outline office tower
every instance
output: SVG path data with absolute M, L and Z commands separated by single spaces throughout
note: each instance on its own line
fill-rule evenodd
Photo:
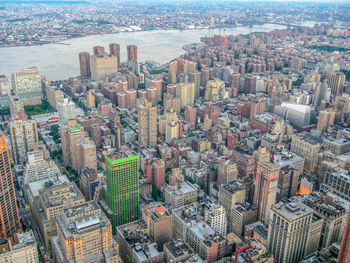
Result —
M 210 209 L 209 209 L 204 212 L 204 220 L 215 232 L 215 233 L 219 234 L 223 236 L 226 236 L 227 230 L 227 222 L 226 211 L 222 205 L 218 204 L 211 204 Z
M 325 171 L 324 181 L 321 185 L 320 190 L 325 193 L 331 192 L 344 199 L 348 201 L 350 201 L 350 175 L 348 171 L 339 167 L 335 167 L 337 168 L 331 168 Z
M 335 111 L 331 109 L 327 110 L 325 110 L 319 111 L 317 126 L 317 130 L 318 129 L 324 132 L 325 131 L 329 128 L 329 127 L 334 125 L 335 113 Z
M 347 216 L 347 220 L 345 225 L 345 229 L 343 234 L 343 238 L 341 244 L 341 246 L 338 259 L 338 263 L 345 263 L 350 262 L 350 210 L 348 210 Z
M 254 204 L 258 209 L 258 219 L 265 222 L 267 226 L 270 214 L 271 206 L 275 203 L 277 191 L 277 185 L 280 168 L 279 166 L 273 163 L 267 162 L 259 162 L 257 165 L 257 169 L 256 173 L 255 182 Z
M 280 105 L 275 106 L 274 111 L 274 113 L 283 118 L 290 121 L 292 123 L 301 127 L 309 126 L 310 122 L 311 114 L 311 110 L 310 106 L 306 105 L 295 104 L 286 102 L 282 102 L 282 104 Z
M 31 229 L 30 231 L 20 234 L 16 234 L 13 241 L 5 239 L 1 239 L 0 250 L 1 248 L 0 257 L 0 262 L 12 262 L 35 263 L 39 263 L 39 258 L 36 239 Z
M 246 192 L 245 186 L 241 183 L 237 181 L 233 181 L 219 186 L 218 201 L 225 209 L 226 211 L 228 226 L 228 232 L 232 232 L 233 230 L 232 211 L 232 206 L 236 203 L 241 203 L 245 202 L 246 196 L 245 198 Z
M 152 106 L 152 102 L 146 102 L 144 106 L 140 105 L 138 108 L 138 140 L 140 144 L 145 144 L 154 147 L 157 145 L 157 108 Z
M 139 220 L 121 226 L 117 228 L 117 238 L 118 249 L 122 262 L 128 262 L 143 263 L 147 262 L 158 263 L 164 263 L 164 253 L 157 250 L 157 243 L 153 242 L 147 233 L 147 226 L 143 220 Z M 142 246 L 139 245 L 142 244 Z
M 177 83 L 177 79 L 178 67 L 177 62 L 172 62 L 170 63 L 169 64 L 169 69 L 168 76 L 169 82 L 170 84 L 174 84 Z
M 105 53 L 105 51 L 104 47 L 100 46 L 94 46 L 93 49 L 93 54 L 96 56 L 100 54 Z
M 100 53 L 96 55 L 92 55 L 90 58 L 91 74 L 91 78 L 96 81 L 101 80 L 105 80 L 106 76 L 108 75 L 112 75 L 118 72 L 117 63 L 117 57 L 109 55 L 110 54 L 104 53 Z
M 163 251 L 163 245 L 171 240 L 171 214 L 161 205 L 157 203 L 153 204 L 145 207 L 142 212 L 142 219 L 146 222 L 147 228 L 147 233 L 153 241 L 157 243 L 157 247 L 159 251 Z
M 117 59 L 117 68 L 119 71 L 120 65 L 120 45 L 115 43 L 111 43 L 109 46 L 110 54 L 111 55 L 116 57 Z
M 105 194 L 105 199 L 108 206 L 112 212 L 112 219 L 113 233 L 116 227 L 139 219 L 140 214 L 139 201 L 139 157 L 134 151 L 127 151 L 123 153 L 119 152 L 105 157 L 106 167 L 106 182 L 107 188 Z
M 196 125 L 196 112 L 195 108 L 192 107 L 188 105 L 186 107 L 185 114 L 185 118 L 186 120 L 189 124 L 190 125 L 190 129 L 194 129 Z
M 245 203 L 235 203 L 232 207 L 231 217 L 232 223 L 232 230 L 236 235 L 240 237 L 244 235 L 243 234 L 245 226 L 257 221 L 257 208 L 249 203 L 247 202 L 243 202 Z
M 54 86 L 46 85 L 45 91 L 46 89 L 46 94 L 47 100 L 50 105 L 57 110 L 58 103 L 62 103 L 64 99 L 64 92 L 58 88 Z
M 87 52 L 81 52 L 80 54 L 79 52 L 79 57 L 80 71 L 80 75 L 82 78 L 86 78 L 91 76 L 90 63 L 90 54 Z
M 169 121 L 166 126 L 165 139 L 166 142 L 169 143 L 174 139 L 178 139 L 179 137 L 179 122 L 173 121 Z
M 66 207 L 70 207 L 75 205 L 80 204 L 85 202 L 85 199 L 74 182 L 66 182 L 59 185 L 53 185 L 39 190 L 39 198 L 34 201 L 33 208 L 33 217 L 36 224 L 38 228 L 46 249 L 52 257 L 52 245 L 51 238 L 57 234 L 56 229 L 56 218 L 61 215 L 63 211 Z
M 317 108 L 321 105 L 322 101 L 324 101 L 329 102 L 331 93 L 331 91 L 326 82 L 321 83 L 323 84 L 319 83 L 316 86 L 314 97 L 314 107 Z
M 195 91 L 194 93 L 195 99 L 199 98 L 200 94 L 200 85 L 201 73 L 198 71 L 194 71 L 190 73 L 190 82 L 193 82 L 195 86 Z
M 34 105 L 41 104 L 41 100 L 43 99 L 42 80 L 42 77 L 36 67 L 26 69 L 22 69 L 20 72 L 12 74 L 12 88 L 16 95 L 18 95 L 22 101 L 26 105 Z
M 332 72 L 329 77 L 328 80 L 328 86 L 330 87 L 332 95 L 342 94 L 343 92 L 346 77 L 345 74 L 342 72 Z
M 165 199 L 165 203 L 169 204 L 174 208 L 178 208 L 182 206 L 190 204 L 196 202 L 197 198 L 197 188 L 187 181 L 183 181 L 179 180 L 180 182 L 176 183 L 175 185 L 167 186 L 166 187 L 164 191 Z
M 39 150 L 35 150 L 27 153 L 27 160 L 25 168 L 23 177 L 24 185 L 28 185 L 30 183 L 35 182 L 40 180 L 54 178 L 60 175 L 61 175 L 60 170 L 54 161 L 50 158 L 46 159 L 44 155 L 44 151 L 40 149 Z
M 128 62 L 132 61 L 136 62 L 138 61 L 137 46 L 135 45 L 128 45 L 127 48 L 127 58 Z
M 34 145 L 38 144 L 39 139 L 38 138 L 38 134 L 37 125 L 36 121 L 29 121 L 15 120 L 9 124 L 10 135 L 11 141 L 11 150 L 15 164 L 24 164 L 26 160 L 26 156 L 27 152 L 33 149 Z
M 1 170 L 0 174 L 1 178 L 1 194 L 2 198 L 0 200 L 1 213 L 0 214 L 0 237 L 4 238 L 8 238 L 13 236 L 16 232 L 21 231 L 20 217 L 19 216 L 16 195 L 11 168 L 11 163 L 9 154 L 9 150 L 7 146 L 5 136 L 1 134 L 0 139 L 0 145 L 1 153 L 0 166 Z
M 194 103 L 194 83 L 180 83 L 176 85 L 176 96 L 181 98 L 181 108 L 185 108 L 188 105 L 193 105 Z
M 238 171 L 237 166 L 233 161 L 225 159 L 221 159 L 223 160 L 219 160 L 218 166 L 217 185 L 225 184 L 230 182 L 233 181 L 237 180 L 238 176 Z
M 11 86 L 10 82 L 6 76 L 4 75 L 0 75 L 0 96 L 6 95 L 11 93 Z
M 67 208 L 64 209 L 62 213 L 57 219 L 57 236 L 52 239 L 55 258 L 55 262 L 59 263 L 70 262 L 119 262 L 119 257 L 113 243 L 112 231 L 112 227 L 110 222 L 106 216 L 99 207 L 95 201 L 90 201 Z
M 57 106 L 59 119 L 60 123 L 65 124 L 66 124 L 67 121 L 72 120 L 76 118 L 75 108 L 75 104 L 73 101 L 69 101 L 69 99 L 65 98 L 64 98 L 63 102 L 58 103 Z
M 97 170 L 96 147 L 92 140 L 84 136 L 84 129 L 82 125 L 75 122 L 77 121 L 70 121 L 66 127 L 62 128 L 61 133 L 62 148 L 63 154 L 63 159 L 65 166 L 68 166 L 77 171 L 79 171 L 84 168 L 88 167 Z
M 316 141 L 307 133 L 300 133 L 302 134 L 294 135 L 292 136 L 291 151 L 292 152 L 304 158 L 305 158 L 304 171 L 306 173 L 312 173 L 314 169 L 319 151 L 320 149 L 320 144 Z
M 290 199 L 290 200 L 273 205 L 271 209 L 271 215 L 269 219 L 268 236 L 268 248 L 270 253 L 274 255 L 275 262 L 280 263 L 291 263 L 298 262 L 306 256 L 317 251 L 323 220 L 316 216 L 313 216 L 313 210 L 305 205 L 299 200 L 295 198 Z
M 299 179 L 300 172 L 297 170 L 289 166 L 284 166 L 286 167 L 281 167 L 279 174 L 278 181 L 278 187 L 277 198 L 276 198 L 278 201 L 295 196 L 297 194 Z

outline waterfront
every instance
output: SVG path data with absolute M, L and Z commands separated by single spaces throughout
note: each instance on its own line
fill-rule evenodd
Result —
M 50 44 L 38 46 L 28 46 L 4 48 L 0 48 L 0 55 L 1 59 L 0 68 L 0 75 L 6 75 L 10 77 L 11 73 L 20 71 L 23 68 L 37 66 L 42 74 L 49 80 L 57 80 L 66 79 L 72 76 L 78 76 L 79 72 L 78 53 L 84 51 L 92 52 L 92 47 L 98 45 L 104 46 L 107 52 L 109 43 L 119 43 L 121 47 L 121 59 L 123 62 L 126 58 L 126 46 L 130 44 L 134 44 L 138 46 L 138 54 L 140 62 L 150 60 L 163 64 L 184 53 L 182 46 L 200 41 L 200 37 L 209 34 L 207 29 L 189 30 L 185 31 L 173 30 L 138 31 L 139 32 L 124 32 L 116 34 L 97 35 L 86 37 L 73 39 L 61 42 L 62 44 Z M 249 27 L 239 27 L 226 29 L 225 34 L 230 35 L 247 34 L 253 32 L 268 32 L 277 29 L 285 29 L 286 26 L 271 24 L 266 24 Z M 213 32 L 218 33 L 218 29 Z M 224 33 L 222 29 L 221 33 Z

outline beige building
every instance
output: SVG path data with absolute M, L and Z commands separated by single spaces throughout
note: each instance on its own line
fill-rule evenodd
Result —
M 36 97 L 43 98 L 42 83 L 42 77 L 36 67 L 32 67 L 34 68 L 22 69 L 20 72 L 12 74 L 12 88 L 16 95 L 17 95 L 22 99 L 28 99 L 31 97 Z
M 175 97 L 174 95 L 167 93 L 165 93 L 163 98 L 164 104 L 164 110 L 166 111 L 170 111 L 171 109 L 178 114 L 180 114 L 181 110 L 181 98 L 179 97 Z
M 179 123 L 175 121 L 169 121 L 166 126 L 165 141 L 168 143 L 170 143 L 172 139 L 176 139 L 179 138 Z
M 271 254 L 273 254 L 276 263 L 291 263 L 298 262 L 306 256 L 317 251 L 322 227 L 323 219 L 313 215 L 313 210 L 305 205 L 299 200 L 294 197 L 287 201 L 278 203 L 272 206 L 271 213 L 269 220 L 268 235 L 268 248 Z
M 24 106 L 20 98 L 16 95 L 10 95 L 9 93 L 8 97 L 9 99 L 9 103 L 10 113 L 11 115 L 15 115 L 22 111 L 24 111 Z
M 106 75 L 118 73 L 117 62 L 117 57 L 110 55 L 106 53 L 100 53 L 102 54 L 93 55 L 90 57 L 91 77 L 94 80 L 104 80 L 106 77 Z
M 176 85 L 176 96 L 180 98 L 181 102 L 181 108 L 185 108 L 188 105 L 193 105 L 194 103 L 194 96 L 195 88 L 194 83 L 188 82 L 190 83 L 180 83 Z
M 225 184 L 235 180 L 237 180 L 238 175 L 238 171 L 236 163 L 235 163 L 231 160 L 225 159 L 221 159 L 223 160 L 219 160 L 218 166 L 217 185 Z
M 112 224 L 94 200 L 73 206 L 69 208 L 68 207 L 63 210 L 61 215 L 57 217 L 56 224 L 57 232 L 57 236 L 52 238 L 55 262 L 59 263 L 74 262 L 97 262 L 116 263 L 121 262 L 118 254 L 113 243 L 112 230 Z
M 33 149 L 34 145 L 38 144 L 39 139 L 38 138 L 38 134 L 37 125 L 36 121 L 29 121 L 16 120 L 8 124 L 9 126 L 10 135 L 11 143 L 11 149 L 13 160 L 16 164 L 24 164 L 26 160 L 26 154 Z
M 206 87 L 205 94 L 204 98 L 209 101 L 216 101 L 224 98 L 225 88 L 225 82 L 218 79 L 214 79 L 216 80 L 209 80 L 207 83 Z
M 72 168 L 77 171 L 88 167 L 96 170 L 97 168 L 96 146 L 92 140 L 88 137 L 85 137 L 84 130 L 83 126 L 75 122 L 77 121 L 68 122 L 68 126 L 64 127 L 61 131 L 61 136 L 63 156 L 64 164 Z
M 52 255 L 52 247 L 51 238 L 57 234 L 56 229 L 56 218 L 61 215 L 64 209 L 79 204 L 84 203 L 85 199 L 76 185 L 72 182 L 66 182 L 60 185 L 56 185 L 39 190 L 39 199 L 34 201 L 33 217 L 42 237 L 46 249 L 49 254 Z
M 169 204 L 174 208 L 179 208 L 179 207 L 193 203 L 197 201 L 197 189 L 190 183 L 186 181 L 187 182 L 183 182 L 176 184 L 178 185 L 171 186 L 167 186 L 165 189 L 165 202 Z
M 164 134 L 166 133 L 166 126 L 169 122 L 173 121 L 177 122 L 178 121 L 178 117 L 176 112 L 175 112 L 171 107 L 169 111 L 165 111 L 164 114 L 159 117 L 159 133 Z
M 245 202 L 245 198 L 246 192 L 245 186 L 241 183 L 237 181 L 233 181 L 219 186 L 218 201 L 224 208 L 225 208 L 227 217 L 228 225 L 228 232 L 232 232 L 233 228 L 232 215 L 231 209 L 232 211 L 232 206 L 236 203 L 241 203 Z
M 138 140 L 140 144 L 145 144 L 150 146 L 153 147 L 157 145 L 157 108 L 152 106 L 152 102 L 146 102 L 144 106 L 142 105 L 141 104 L 138 108 Z
M 91 90 L 88 92 L 87 103 L 89 108 L 95 108 L 96 106 L 95 101 L 95 97 Z
M 300 156 L 304 158 L 305 158 L 304 171 L 304 172 L 308 174 L 313 172 L 316 162 L 318 153 L 319 153 L 320 148 L 320 144 L 316 142 L 309 137 L 305 134 L 299 134 L 297 135 L 293 135 L 292 138 L 291 148 L 291 152 L 295 153 Z
M 31 229 L 30 231 L 20 234 L 15 234 L 15 242 L 6 239 L 2 239 L 0 243 L 0 263 L 15 263 L 19 262 L 24 263 L 39 263 L 39 259 L 37 247 L 37 243 L 33 233 Z
M 52 86 L 46 85 L 46 92 L 47 100 L 50 105 L 57 110 L 58 103 L 62 103 L 64 99 L 64 95 L 63 91 L 62 91 L 58 88 L 54 86 Z

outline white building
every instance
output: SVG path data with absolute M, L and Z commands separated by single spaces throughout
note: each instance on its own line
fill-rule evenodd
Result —
M 59 118 L 60 123 L 61 123 L 65 124 L 68 120 L 75 119 L 76 117 L 75 107 L 75 103 L 71 101 L 70 101 L 66 98 L 65 98 L 62 103 L 57 103 L 57 106 Z
M 284 102 L 282 104 L 275 107 L 274 112 L 274 113 L 295 124 L 302 127 L 307 126 L 310 124 L 311 111 L 311 106 L 296 104 Z

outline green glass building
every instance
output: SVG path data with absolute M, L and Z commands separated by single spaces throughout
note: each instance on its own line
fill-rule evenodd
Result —
M 105 200 L 112 212 L 112 218 L 113 234 L 116 231 L 116 227 L 139 219 L 140 213 L 139 190 L 139 155 L 126 156 L 119 153 L 112 156 L 105 156 L 106 174 L 106 180 L 107 188 L 105 194 Z

